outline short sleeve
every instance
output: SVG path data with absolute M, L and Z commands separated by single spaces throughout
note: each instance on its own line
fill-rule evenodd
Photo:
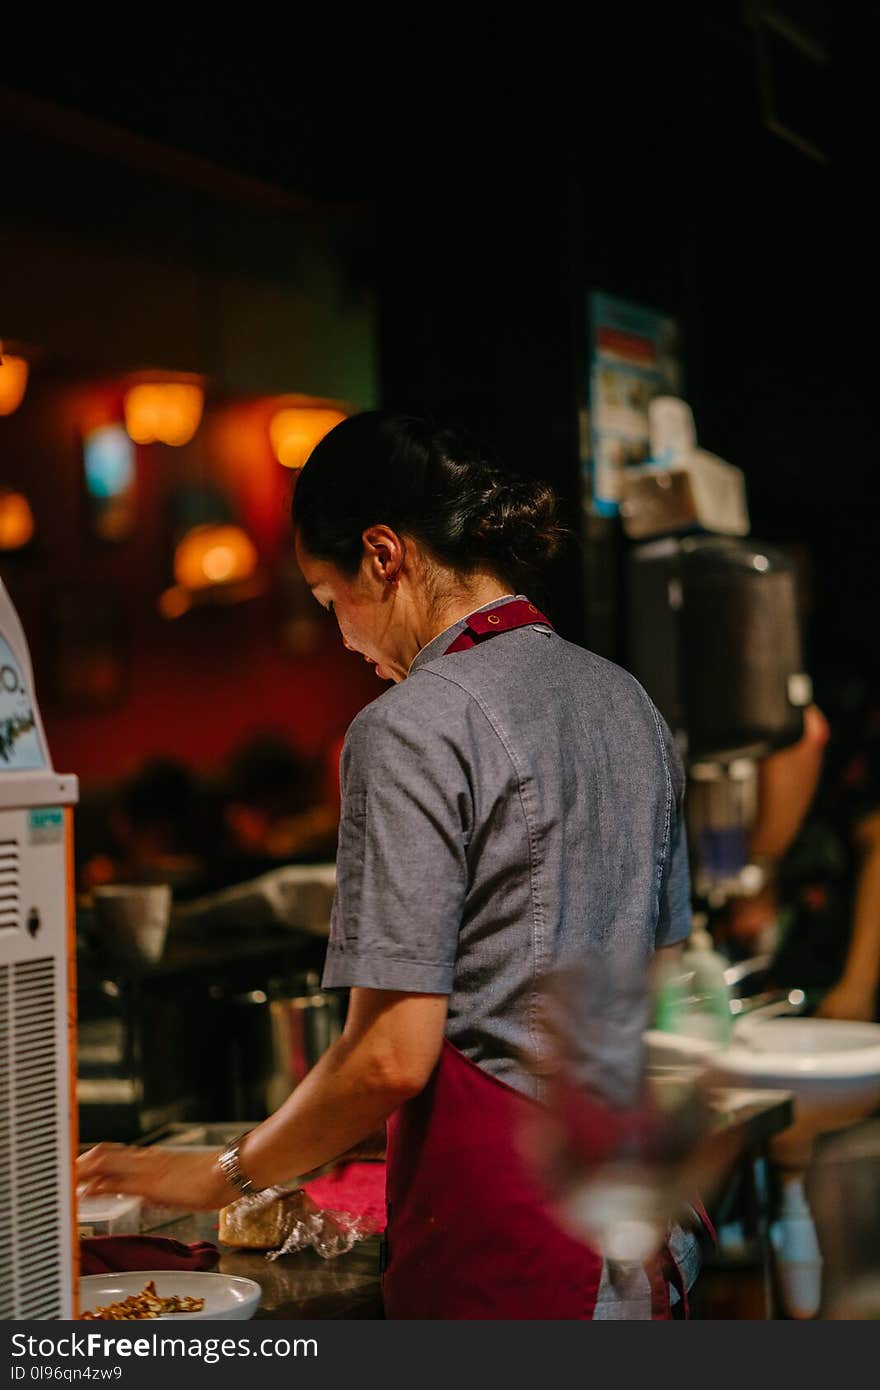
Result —
M 659 918 L 655 938 L 655 947 L 676 945 L 689 937 L 692 925 L 689 864 L 683 814 L 679 811 L 671 834 L 669 858 L 661 885 Z
M 341 760 L 342 807 L 337 858 L 337 880 L 324 978 L 325 987 L 359 986 L 416 993 L 452 993 L 457 945 L 467 886 L 466 846 L 473 812 L 467 770 L 450 729 L 441 728 L 417 706 L 410 708 L 391 691 L 360 714 L 348 733 Z
M 687 939 L 691 932 L 691 891 L 684 803 L 686 777 L 682 761 L 665 721 L 661 720 L 661 729 L 670 780 L 672 797 L 669 850 L 661 885 L 658 922 L 655 940 L 655 947 L 675 945 Z

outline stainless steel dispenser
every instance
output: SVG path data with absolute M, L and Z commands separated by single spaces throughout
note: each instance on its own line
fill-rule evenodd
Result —
M 812 683 L 803 668 L 794 565 L 781 551 L 752 539 L 701 535 L 657 540 L 631 548 L 628 557 L 627 664 L 654 699 L 676 737 L 689 769 L 688 818 L 696 894 L 715 903 L 736 892 L 754 892 L 759 886 L 760 868 L 748 862 L 748 834 L 756 812 L 758 759 L 797 741 L 803 733 L 803 709 L 812 699 Z

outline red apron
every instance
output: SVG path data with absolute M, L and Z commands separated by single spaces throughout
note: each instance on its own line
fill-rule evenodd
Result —
M 436 1069 L 422 1093 L 398 1109 L 388 1122 L 386 1265 L 382 1285 L 386 1315 L 394 1319 L 592 1319 L 602 1274 L 602 1257 L 559 1226 L 520 1147 L 522 1130 L 537 1103 L 475 1065 L 446 1040 Z M 495 610 L 475 613 L 447 652 L 462 651 L 496 634 L 539 622 L 551 626 L 531 603 L 516 599 Z M 651 1288 L 651 1317 L 669 1318 L 668 1263 L 662 1254 L 645 1266 Z M 598 1125 L 613 1123 L 610 1113 L 597 1106 Z M 606 1136 L 597 1132 L 593 1137 L 601 1149 Z

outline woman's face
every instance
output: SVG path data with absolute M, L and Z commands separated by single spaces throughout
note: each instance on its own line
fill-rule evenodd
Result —
M 410 663 L 419 647 L 417 642 L 410 654 L 406 622 L 400 605 L 394 560 L 383 547 L 366 547 L 359 572 L 350 578 L 329 562 L 313 558 L 303 547 L 297 534 L 295 541 L 297 563 L 316 600 L 336 617 L 344 645 L 350 650 L 360 653 L 374 668 L 379 679 L 399 682 L 406 678 Z

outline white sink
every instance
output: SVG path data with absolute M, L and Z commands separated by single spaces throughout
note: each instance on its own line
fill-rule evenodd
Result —
M 698 1039 L 652 1031 L 645 1034 L 649 1066 L 705 1064 L 709 1083 L 741 1087 L 787 1090 L 794 1094 L 794 1124 L 773 1140 L 772 1157 L 782 1168 L 803 1170 L 809 1163 L 814 1137 L 865 1117 L 880 1105 L 880 1024 L 847 1022 L 814 1018 L 751 1016 L 735 1024 L 733 1043 L 724 1048 Z
M 702 1039 L 651 1031 L 645 1034 L 648 1067 L 697 1069 L 709 1085 L 790 1091 L 794 1099 L 794 1123 L 771 1140 L 771 1159 L 781 1171 L 784 1193 L 778 1219 L 771 1229 L 782 1300 L 793 1318 L 815 1317 L 821 1302 L 821 1257 L 812 1218 L 804 1196 L 802 1178 L 810 1163 L 815 1137 L 865 1118 L 880 1106 L 880 1024 L 795 1017 L 762 1017 L 757 1013 L 735 1023 L 733 1042 L 725 1047 Z

